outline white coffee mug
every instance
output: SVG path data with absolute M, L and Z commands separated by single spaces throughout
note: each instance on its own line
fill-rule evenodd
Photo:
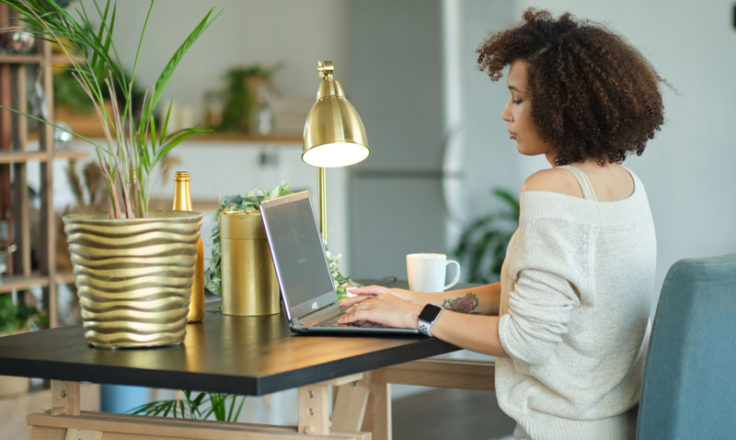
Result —
M 446 255 L 434 253 L 414 253 L 406 255 L 407 273 L 410 290 L 422 292 L 434 292 L 443 291 L 453 286 L 459 281 L 460 275 L 460 266 L 458 262 L 454 260 L 447 260 Z M 450 265 L 454 265 L 456 269 L 454 277 L 451 282 L 445 284 L 447 268 Z

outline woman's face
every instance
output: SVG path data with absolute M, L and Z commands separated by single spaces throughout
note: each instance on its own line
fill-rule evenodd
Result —
M 526 155 L 534 155 L 545 154 L 549 160 L 554 151 L 551 145 L 539 137 L 538 131 L 531 114 L 532 103 L 527 86 L 527 62 L 518 58 L 511 63 L 507 81 L 510 97 L 506 104 L 502 113 L 502 119 L 508 123 L 508 130 L 511 138 L 517 142 L 517 148 L 520 153 Z

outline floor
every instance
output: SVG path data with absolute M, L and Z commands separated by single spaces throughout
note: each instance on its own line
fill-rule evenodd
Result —
M 511 439 L 515 423 L 499 409 L 494 394 L 486 391 L 476 391 L 452 389 L 434 389 L 429 391 L 394 400 L 392 404 L 393 410 L 393 436 L 394 440 L 435 439 L 490 440 Z

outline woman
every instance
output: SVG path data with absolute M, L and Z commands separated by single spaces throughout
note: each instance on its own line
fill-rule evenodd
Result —
M 637 404 L 641 383 L 645 337 L 655 271 L 656 245 L 651 214 L 644 188 L 637 175 L 620 165 L 630 151 L 640 155 L 663 121 L 663 106 L 658 86 L 661 79 L 641 54 L 613 33 L 595 24 L 575 21 L 568 13 L 554 20 L 548 12 L 527 10 L 522 25 L 491 36 L 479 49 L 479 65 L 496 82 L 507 64 L 509 97 L 501 115 L 521 155 L 544 155 L 552 167 L 531 175 L 521 188 L 519 226 L 509 243 L 499 283 L 445 292 L 421 293 L 375 286 L 357 288 L 344 304 L 350 307 L 342 322 L 369 320 L 392 326 L 429 329 L 425 333 L 467 349 L 497 356 L 495 386 L 500 407 L 517 422 L 516 439 L 634 439 Z

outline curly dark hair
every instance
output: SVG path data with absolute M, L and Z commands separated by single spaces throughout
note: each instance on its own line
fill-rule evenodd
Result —
M 664 81 L 640 52 L 618 36 L 597 24 L 585 21 L 579 23 L 568 12 L 555 21 L 548 11 L 529 9 L 523 15 L 524 23 L 517 27 L 489 36 L 478 50 L 479 69 L 487 71 L 492 81 L 500 80 L 505 66 L 520 58 L 527 62 L 528 95 L 531 99 L 531 114 L 541 137 L 555 148 L 557 166 L 592 159 L 601 164 L 622 162 L 630 150 L 641 156 L 648 139 L 652 138 L 663 122 L 663 105 L 658 84 Z

